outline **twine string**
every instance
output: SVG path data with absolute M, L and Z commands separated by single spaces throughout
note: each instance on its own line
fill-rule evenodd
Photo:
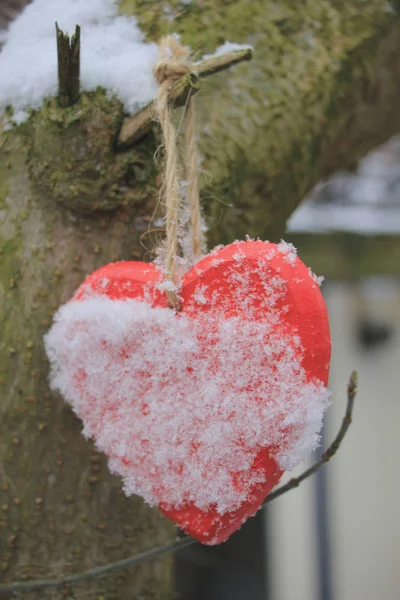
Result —
M 189 59 L 187 50 L 172 36 L 167 36 L 161 40 L 159 59 L 153 70 L 159 88 L 155 106 L 158 120 L 162 130 L 165 148 L 165 165 L 163 175 L 161 192 L 164 202 L 166 214 L 166 238 L 165 265 L 167 281 L 173 284 L 166 290 L 169 305 L 176 310 L 180 310 L 180 302 L 176 289 L 178 269 L 177 262 L 177 257 L 179 250 L 179 217 L 181 212 L 179 165 L 177 142 L 177 133 L 172 119 L 169 95 L 172 83 L 192 71 L 193 66 Z M 196 142 L 196 119 L 194 101 L 189 95 L 185 116 L 186 171 L 192 240 L 192 252 L 195 259 L 200 258 L 202 247 L 202 237 L 200 211 L 198 176 L 198 160 Z
M 189 96 L 185 117 L 185 132 L 186 154 L 186 174 L 188 185 L 188 198 L 192 239 L 192 256 L 196 262 L 201 256 L 203 248 L 203 235 L 201 227 L 201 212 L 199 196 L 198 168 L 199 162 L 197 149 L 196 130 L 196 111 L 195 102 L 192 96 Z

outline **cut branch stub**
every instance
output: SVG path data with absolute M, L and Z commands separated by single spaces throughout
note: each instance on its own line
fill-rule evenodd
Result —
M 66 107 L 71 105 L 77 101 L 80 91 L 80 28 L 78 24 L 74 34 L 70 40 L 69 35 L 63 32 L 56 22 L 57 42 L 58 66 L 59 98 L 59 102 L 62 107 Z
M 246 48 L 210 58 L 194 65 L 194 71 L 180 78 L 172 85 L 170 93 L 170 101 L 172 105 L 176 107 L 185 105 L 189 94 L 197 93 L 200 88 L 200 79 L 224 70 L 238 63 L 251 60 L 253 53 L 250 48 Z M 122 149 L 131 146 L 150 132 L 155 113 L 153 101 L 140 111 L 125 121 L 122 126 L 119 136 L 118 144 Z

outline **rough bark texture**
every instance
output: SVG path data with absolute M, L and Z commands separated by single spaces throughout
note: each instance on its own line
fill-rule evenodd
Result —
M 103 457 L 80 435 L 81 425 L 61 400 L 50 393 L 47 385 L 48 365 L 44 356 L 42 338 L 48 329 L 55 309 L 68 299 L 87 273 L 111 260 L 148 258 L 153 236 L 140 237 L 147 230 L 156 205 L 157 172 L 154 157 L 156 142 L 152 136 L 133 148 L 117 153 L 115 143 L 124 115 L 119 101 L 109 100 L 101 93 L 81 96 L 76 105 L 62 110 L 53 100 L 21 127 L 0 134 L 0 573 L 3 580 L 60 575 L 98 565 L 164 542 L 175 534 L 172 525 L 138 499 L 124 497 L 119 480 L 109 474 Z M 197 53 L 209 52 L 226 40 L 255 44 L 256 58 L 252 64 L 238 66 L 205 82 L 198 98 L 203 165 L 203 198 L 209 220 L 211 242 L 227 242 L 246 233 L 274 239 L 282 234 L 287 217 L 313 183 L 338 167 L 353 166 L 360 155 L 400 128 L 397 100 L 400 89 L 400 38 L 395 7 L 382 0 L 310 1 L 202 0 L 188 4 L 175 1 L 125 0 L 123 10 L 136 15 L 150 38 L 156 39 L 165 31 L 178 31 Z M 167 559 L 76 588 L 70 597 L 85 599 L 171 598 L 170 563 Z M 63 598 L 64 592 L 27 593 L 24 598 Z
M 201 122 L 200 144 L 202 149 L 203 199 L 209 219 L 211 243 L 218 243 L 248 234 L 275 239 L 282 235 L 287 218 L 310 188 L 320 179 L 338 168 L 353 167 L 361 155 L 400 129 L 400 114 L 396 107 L 400 86 L 400 33 L 396 2 L 382 0 L 320 1 L 274 0 L 199 0 L 188 4 L 171 0 L 150 3 L 142 0 L 122 0 L 122 11 L 137 15 L 141 25 L 155 41 L 166 32 L 177 31 L 198 55 L 212 51 L 226 40 L 253 44 L 254 60 L 204 81 L 197 100 Z
M 3 136 L 0 161 L 1 203 L 0 332 L 0 383 L 1 387 L 0 434 L 0 579 L 33 578 L 80 571 L 166 542 L 175 534 L 172 525 L 137 498 L 127 499 L 122 492 L 119 478 L 110 476 L 103 457 L 81 435 L 81 425 L 61 399 L 50 394 L 47 383 L 48 365 L 44 354 L 42 338 L 49 326 L 56 307 L 67 300 L 86 274 L 108 261 L 123 258 L 134 259 L 140 256 L 139 235 L 147 226 L 146 216 L 153 210 L 154 196 L 146 198 L 138 208 L 133 201 L 127 208 L 106 213 L 92 212 L 89 216 L 65 208 L 64 187 L 49 170 L 40 171 L 37 161 L 43 158 L 42 151 L 59 158 L 61 138 L 71 143 L 74 131 L 82 158 L 95 132 L 100 144 L 110 144 L 95 111 L 90 118 L 86 112 L 84 123 L 74 121 L 52 138 L 49 133 L 41 140 L 37 130 L 40 126 L 36 119 L 18 131 Z M 170 560 L 166 559 L 79 587 L 74 598 L 165 598 L 170 588 Z M 25 598 L 61 598 L 65 595 L 59 591 L 26 594 Z M 59 196 L 49 197 L 45 180 L 50 178 L 60 186 Z M 82 127 L 86 138 L 79 137 Z M 74 206 L 75 191 L 70 194 Z M 131 169 L 136 164 L 131 156 Z

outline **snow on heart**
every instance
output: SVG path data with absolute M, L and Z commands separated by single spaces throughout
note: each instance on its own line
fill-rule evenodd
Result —
M 150 505 L 164 504 L 177 508 L 191 502 L 203 511 L 214 505 L 220 515 L 236 510 L 247 498 L 251 487 L 266 476 L 253 466 L 254 459 L 262 447 L 270 447 L 274 459 L 282 470 L 293 469 L 318 445 L 323 415 L 329 403 L 329 393 L 322 381 L 309 377 L 302 365 L 303 350 L 300 339 L 285 324 L 285 308 L 282 302 L 287 292 L 286 281 L 277 275 L 268 279 L 268 290 L 263 301 L 268 302 L 268 314 L 261 322 L 252 318 L 251 295 L 245 275 L 232 270 L 231 276 L 243 304 L 240 315 L 227 318 L 223 299 L 215 294 L 210 298 L 204 285 L 198 285 L 192 298 L 193 306 L 207 303 L 207 310 L 176 314 L 168 308 L 156 307 L 144 299 L 111 299 L 99 291 L 88 291 L 83 299 L 70 301 L 58 311 L 52 328 L 44 340 L 52 368 L 51 377 L 52 387 L 61 393 L 84 423 L 84 434 L 95 439 L 98 449 L 107 454 L 111 470 L 123 477 L 125 493 L 141 495 Z M 285 246 L 281 251 L 292 261 L 292 255 Z M 239 263 L 243 258 L 240 251 L 234 259 Z

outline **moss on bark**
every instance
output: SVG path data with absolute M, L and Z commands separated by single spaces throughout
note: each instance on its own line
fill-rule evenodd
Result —
M 153 159 L 155 149 L 154 138 L 149 138 L 134 149 L 116 153 L 114 148 L 123 117 L 123 108 L 119 100 L 107 98 L 103 90 L 99 89 L 96 93 L 82 94 L 78 102 L 67 108 L 60 108 L 56 100 L 51 100 L 39 111 L 33 114 L 26 125 L 20 128 L 25 135 L 30 148 L 29 157 L 29 172 L 39 194 L 81 213 L 88 213 L 100 210 L 111 210 L 126 205 L 141 204 L 154 194 L 156 170 Z
M 189 3 L 176 0 L 122 0 L 121 9 L 124 13 L 137 15 L 140 24 L 150 39 L 158 40 L 161 35 L 173 31 L 181 34 L 183 42 L 191 46 L 197 56 L 212 51 L 225 41 L 253 44 L 254 60 L 208 79 L 197 97 L 203 164 L 203 199 L 209 220 L 211 244 L 225 242 L 247 234 L 276 240 L 283 234 L 286 220 L 304 196 L 319 179 L 337 169 L 353 166 L 361 155 L 400 128 L 396 96 L 400 90 L 400 73 L 396 61 L 400 45 L 397 11 L 384 0 L 361 1 L 311 0 L 300 3 L 295 0 L 206 0 Z
M 48 366 L 43 347 L 43 335 L 49 328 L 55 309 L 67 300 L 86 274 L 108 261 L 141 257 L 143 250 L 138 240 L 145 229 L 155 202 L 154 196 L 114 211 L 85 214 L 60 204 L 39 189 L 38 181 L 32 182 L 32 145 L 37 142 L 34 122 L 3 136 L 0 158 L 0 178 L 2 189 L 7 188 L 0 211 L 0 422 L 0 577 L 2 581 L 62 575 L 105 563 L 165 542 L 174 535 L 174 527 L 155 510 L 149 508 L 138 498 L 125 498 L 119 478 L 110 475 L 104 459 L 81 434 L 81 425 L 61 399 L 50 392 L 47 382 Z M 169 598 L 171 593 L 170 558 L 80 586 L 76 598 Z M 63 598 L 64 592 L 40 592 L 26 594 L 23 598 Z M 58 133 L 46 141 L 49 157 L 54 156 L 59 140 Z M 149 157 L 147 167 L 151 172 L 153 167 Z

